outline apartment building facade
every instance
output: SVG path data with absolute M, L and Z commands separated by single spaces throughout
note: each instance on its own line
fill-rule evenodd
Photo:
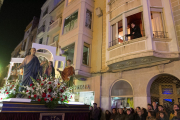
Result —
M 180 82 L 179 69 L 179 51 L 177 30 L 179 25 L 174 15 L 173 10 L 177 9 L 173 0 L 113 0 L 106 0 L 106 23 L 103 28 L 107 31 L 103 33 L 106 35 L 106 40 L 103 45 L 102 54 L 102 63 L 101 78 L 101 99 L 100 103 L 103 110 L 115 108 L 130 107 L 136 107 L 138 106 L 147 108 L 147 104 L 153 101 L 165 106 L 170 109 L 172 109 L 172 105 L 179 102 L 179 86 Z M 142 37 L 134 39 L 133 36 L 128 37 L 126 35 L 131 33 L 132 30 L 131 23 L 135 23 L 140 29 Z
M 74 100 L 89 104 L 95 102 L 104 110 L 116 107 L 136 107 L 138 106 L 146 108 L 148 103 L 155 101 L 168 107 L 175 103 L 178 103 L 180 97 L 179 87 L 180 83 L 179 81 L 180 77 L 178 72 L 179 68 L 179 44 L 178 46 L 179 19 L 178 14 L 179 0 L 155 0 L 108 0 L 104 1 L 80 0 L 68 0 L 60 1 L 53 7 L 48 7 L 48 15 L 45 14 L 47 10 L 47 5 L 53 5 L 54 1 L 53 2 L 49 0 L 43 5 L 38 33 L 44 23 L 48 21 L 43 34 L 39 35 L 36 42 L 53 46 L 61 46 L 61 48 L 64 52 L 63 56 L 71 60 L 75 70 L 76 79 L 75 82 L 76 87 L 75 91 Z M 126 35 L 131 33 L 131 24 L 132 22 L 139 27 L 142 37 L 134 39 L 133 36 L 126 37 Z M 56 61 L 55 68 L 61 68 L 61 63 Z M 59 50 L 57 50 L 57 55 L 59 55 Z M 41 43 L 41 38 L 43 39 Z

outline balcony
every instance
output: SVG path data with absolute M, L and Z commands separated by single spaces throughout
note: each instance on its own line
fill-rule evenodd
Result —
M 58 42 L 55 41 L 50 44 L 48 45 L 51 46 L 56 47 L 56 43 Z
M 43 35 L 45 31 L 45 25 L 41 26 L 38 30 L 37 37 L 39 37 Z
M 62 21 L 61 18 L 59 18 L 51 24 L 49 26 L 48 33 L 49 35 L 55 32 L 56 31 L 60 30 L 61 22 Z
M 175 60 L 178 59 L 179 55 L 178 53 L 170 50 L 170 43 L 172 39 L 168 38 L 167 33 L 168 32 L 160 31 L 154 31 L 153 34 L 152 42 L 154 47 L 152 50 L 148 50 L 148 46 L 147 40 L 149 40 L 148 37 L 144 36 L 136 39 L 129 39 L 129 37 L 123 36 L 115 40 L 113 40 L 110 42 L 109 43 L 108 54 L 109 52 L 109 59 L 107 60 L 107 64 L 109 68 L 109 71 L 117 72 L 118 71 L 122 71 L 139 68 L 152 66 L 160 64 L 164 64 L 170 62 L 171 60 Z

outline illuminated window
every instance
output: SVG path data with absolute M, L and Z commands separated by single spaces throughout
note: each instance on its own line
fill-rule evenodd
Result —
M 61 49 L 65 52 L 61 55 L 67 58 L 66 59 L 66 60 L 70 59 L 71 60 L 71 64 L 73 64 L 74 54 L 75 44 L 70 44 L 72 45 L 67 46 Z
M 66 18 L 65 17 L 64 25 L 64 29 L 63 34 L 65 34 L 70 31 L 76 28 L 77 28 L 78 22 L 77 24 L 78 18 L 78 11 L 74 13 L 73 14 Z
M 86 43 L 84 43 L 83 52 L 83 62 L 82 60 L 83 64 L 88 65 L 89 65 L 89 53 L 90 45 Z
M 152 24 L 153 36 L 155 38 L 167 38 L 167 33 L 165 29 L 165 26 L 163 20 L 163 16 L 162 12 L 156 12 L 152 11 L 151 14 L 151 20 Z
M 171 85 L 163 85 L 161 86 L 162 90 L 162 94 L 173 94 L 173 86 Z
M 113 86 L 111 90 L 111 107 L 114 108 L 122 108 L 124 107 L 129 108 L 134 106 L 133 103 L 133 91 L 131 86 L 128 82 L 121 80 L 117 82 L 113 85 Z
M 57 35 L 53 38 L 53 42 L 58 41 L 59 37 L 59 34 Z
M 125 41 L 130 40 L 140 38 L 140 37 L 145 36 L 144 27 L 143 18 L 143 14 L 144 13 L 141 12 L 137 13 L 127 17 L 127 31 L 128 37 L 124 38 L 127 40 Z M 133 23 L 135 24 L 135 28 L 133 29 L 131 25 Z M 135 32 L 133 35 L 134 30 Z
M 110 46 L 114 46 L 114 45 L 123 43 L 123 29 L 122 20 L 120 20 L 120 21 L 112 25 L 112 40 L 110 44 Z

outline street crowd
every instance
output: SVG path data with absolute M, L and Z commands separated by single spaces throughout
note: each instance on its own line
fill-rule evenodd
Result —
M 104 114 L 105 114 L 105 119 L 102 116 L 102 111 L 100 107 L 99 106 L 98 108 L 96 103 L 93 104 L 94 107 L 91 107 L 90 110 L 90 120 L 176 120 L 180 120 L 180 112 L 178 103 L 173 105 L 173 110 L 169 112 L 169 109 L 166 109 L 166 111 L 162 105 L 157 105 L 156 102 L 152 102 L 152 104 L 148 104 L 147 107 L 147 109 L 139 107 L 134 108 L 136 109 L 130 108 L 128 109 L 124 107 L 125 108 L 117 108 L 119 109 L 114 108 L 112 109 L 112 113 L 108 110 L 106 110 Z

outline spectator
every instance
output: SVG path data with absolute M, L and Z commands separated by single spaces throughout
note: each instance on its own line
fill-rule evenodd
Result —
M 105 112 L 105 118 L 106 120 L 110 120 L 111 114 L 107 109 Z
M 117 114 L 116 113 L 116 109 L 114 108 L 113 107 L 112 112 L 110 120 L 115 120 Z
M 148 115 L 146 119 L 147 120 L 156 120 L 155 116 L 155 112 L 153 111 L 148 111 Z
M 174 116 L 175 111 L 178 110 L 179 110 L 179 106 L 176 104 L 174 104 L 173 109 L 173 111 L 170 115 L 169 120 L 173 120 L 172 119 Z
M 147 110 L 144 108 L 142 108 L 142 116 L 146 118 L 148 113 L 147 114 Z
M 98 120 L 100 120 L 101 116 L 101 113 L 102 111 L 100 107 L 98 107 L 99 113 Z
M 93 103 L 94 109 L 93 107 L 92 118 L 94 120 L 98 120 L 99 112 L 98 108 L 97 107 L 97 103 Z
M 118 114 L 116 116 L 115 120 L 124 120 L 125 119 L 125 115 L 122 108 L 119 108 L 118 110 Z
M 134 117 L 132 113 L 131 115 L 131 110 L 129 109 L 127 109 L 127 114 L 125 118 L 125 120 L 134 120 Z
M 180 120 L 180 111 L 179 110 L 175 110 L 174 113 L 174 117 L 170 120 Z
M 133 114 L 135 113 L 133 108 L 130 108 L 131 112 L 131 114 L 135 115 Z
M 92 118 L 93 107 L 91 105 L 90 110 L 90 120 L 94 120 Z
M 156 119 L 159 120 L 160 118 L 160 112 L 164 112 L 166 117 L 168 117 L 168 115 L 166 111 L 165 111 L 163 106 L 161 105 L 159 105 L 158 108 L 158 112 L 156 114 Z
M 158 112 L 158 108 L 156 102 L 153 102 L 152 104 L 154 112 L 157 113 Z
M 147 111 L 152 111 L 153 109 L 152 110 L 152 106 L 153 105 L 149 104 L 147 106 Z
M 139 116 L 138 115 L 137 111 L 141 111 L 141 109 L 138 105 L 138 107 L 136 107 L 135 114 L 135 116 Z
M 135 115 L 135 120 L 146 120 L 146 118 L 142 115 L 142 111 L 139 109 L 136 111 L 137 113 L 136 117 Z
M 133 40 L 134 39 L 142 37 L 140 28 L 138 28 L 140 27 L 134 24 L 136 23 L 131 23 L 131 29 L 132 27 L 130 34 L 126 34 L 126 36 L 132 36 Z
M 160 112 L 160 119 L 158 120 L 168 120 L 168 118 L 165 114 L 164 112 Z
M 117 109 L 117 114 L 119 114 L 119 109 Z
M 123 109 L 124 114 L 127 114 L 126 110 L 127 110 L 125 106 Z

